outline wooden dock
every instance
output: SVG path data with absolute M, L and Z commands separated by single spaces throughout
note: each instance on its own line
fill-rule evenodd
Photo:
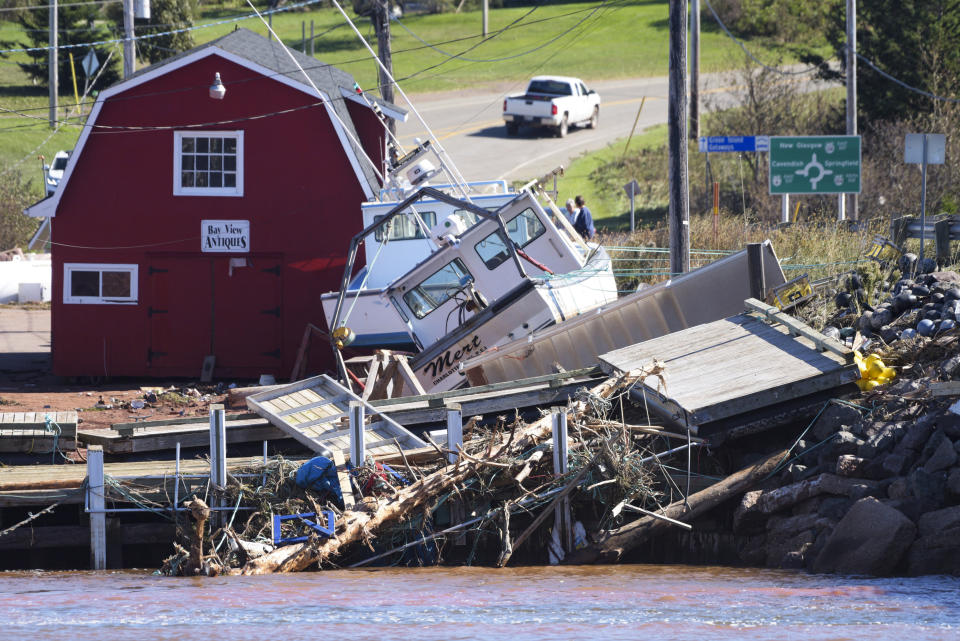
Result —
M 209 420 L 190 419 L 189 422 L 170 424 L 137 423 L 137 430 L 78 430 L 77 440 L 86 445 L 102 445 L 105 454 L 114 455 L 174 450 L 178 443 L 184 448 L 209 447 L 209 439 L 210 427 Z M 259 417 L 225 421 L 227 444 L 234 444 L 287 438 L 287 435 L 264 419 Z
M 0 413 L 0 452 L 43 453 L 52 451 L 54 444 L 61 450 L 75 449 L 78 418 L 76 410 L 62 412 L 50 411 L 48 412 L 10 412 Z
M 663 384 L 658 377 L 651 377 L 631 392 L 635 398 L 643 400 L 666 421 L 702 436 L 710 434 L 709 424 L 749 414 L 830 390 L 856 380 L 860 376 L 850 350 L 781 312 L 758 301 L 749 300 L 748 305 L 756 313 L 744 314 L 694 327 L 604 354 L 599 358 L 606 372 L 648 369 L 655 360 L 664 363 Z
M 0 468 L 0 507 L 20 505 L 47 505 L 58 501 L 64 504 L 82 504 L 84 500 L 83 486 L 87 473 L 87 465 L 75 464 L 8 466 Z M 104 463 L 104 475 L 115 479 L 128 481 L 138 486 L 155 488 L 160 492 L 166 492 L 173 497 L 173 485 L 176 473 L 176 462 L 171 456 L 171 460 Z M 205 459 L 180 459 L 180 476 L 209 475 L 210 463 Z M 228 470 L 235 472 L 241 469 L 258 466 L 263 462 L 261 457 L 240 457 L 227 459 Z

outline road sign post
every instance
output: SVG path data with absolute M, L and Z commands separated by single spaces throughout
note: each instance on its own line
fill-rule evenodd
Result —
M 826 194 L 857 193 L 861 192 L 861 141 L 859 136 L 809 136 L 805 137 L 770 137 L 769 193 L 773 195 L 792 194 Z
M 638 182 L 635 179 L 623 187 L 630 201 L 630 226 L 631 232 L 635 232 L 635 196 L 639 193 L 640 189 Z
M 925 222 L 925 199 L 927 164 L 943 164 L 945 160 L 945 134 L 907 134 L 905 138 L 905 162 L 909 164 L 921 164 L 922 189 L 921 194 L 921 219 L 920 256 L 921 262 L 924 257 L 924 241 L 926 233 Z

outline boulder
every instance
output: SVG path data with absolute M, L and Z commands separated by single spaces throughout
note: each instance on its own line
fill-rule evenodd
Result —
M 860 445 L 857 451 L 857 455 L 864 458 L 871 458 L 890 449 L 895 445 L 896 435 L 899 430 L 897 424 L 883 424 L 871 435 L 869 439 Z
M 817 442 L 823 441 L 834 433 L 844 429 L 851 431 L 860 430 L 861 411 L 848 405 L 837 403 L 831 403 L 819 417 L 811 433 Z
M 834 435 L 834 437 L 824 444 L 820 449 L 820 453 L 818 457 L 818 463 L 827 469 L 831 469 L 835 464 L 836 459 L 840 456 L 848 454 L 856 454 L 864 441 L 847 430 L 841 430 Z
M 850 499 L 843 497 L 836 497 L 828 496 L 823 498 L 817 513 L 823 517 L 829 519 L 835 523 L 841 519 L 849 509 L 852 503 Z
M 952 441 L 944 436 L 942 440 L 923 465 L 924 469 L 931 473 L 933 473 L 948 469 L 956 463 L 958 457 Z M 939 431 L 935 433 L 944 434 Z
M 836 468 L 836 474 L 840 476 L 851 477 L 865 476 L 865 472 L 869 462 L 869 460 L 848 454 L 844 454 L 837 459 Z
M 918 523 L 918 533 L 921 537 L 938 535 L 948 530 L 960 528 L 960 506 L 954 506 L 926 513 L 920 519 Z M 960 545 L 960 538 L 956 541 Z
M 941 430 L 950 438 L 954 440 L 960 439 L 960 416 L 950 411 L 946 411 L 941 415 L 936 418 L 936 428 Z
M 942 473 L 931 474 L 924 467 L 916 467 L 907 477 L 907 490 L 909 495 L 914 497 L 922 512 L 930 511 L 941 507 L 945 500 L 946 488 L 946 475 Z
M 897 451 L 904 449 L 915 450 L 913 451 L 920 452 L 928 441 L 933 430 L 932 420 L 923 420 L 927 417 L 922 417 L 909 426 L 903 438 L 897 446 Z
M 888 476 L 900 476 L 907 470 L 907 458 L 901 454 L 892 452 L 883 457 L 881 462 L 881 466 L 884 472 L 888 473 Z
M 940 430 L 935 429 L 921 451 L 919 462 L 924 465 L 945 440 L 948 440 L 944 433 Z
M 866 497 L 856 502 L 836 526 L 813 564 L 814 571 L 819 573 L 828 572 L 885 576 L 892 573 L 913 542 L 917 528 L 907 517 L 897 510 L 871 497 Z
M 900 477 L 895 479 L 887 488 L 887 496 L 893 500 L 900 500 L 908 498 L 910 496 L 908 483 L 906 477 Z
M 952 469 L 947 480 L 947 490 L 955 497 L 960 496 L 960 467 Z
M 908 572 L 912 575 L 935 574 L 960 574 L 960 505 L 923 514 L 918 523 L 919 537 L 910 548 L 908 559 Z

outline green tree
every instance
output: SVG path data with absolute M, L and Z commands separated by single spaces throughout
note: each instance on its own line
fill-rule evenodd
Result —
M 116 37 L 103 23 L 100 4 L 77 4 L 58 7 L 58 44 L 61 48 L 58 57 L 60 93 L 69 93 L 71 85 L 71 71 L 69 53 L 73 54 L 78 80 L 82 82 L 81 60 L 91 47 L 64 47 L 71 45 L 109 40 Z M 48 84 L 49 50 L 43 48 L 49 46 L 49 10 L 25 10 L 17 15 L 16 21 L 23 29 L 30 48 L 38 49 L 26 53 L 31 61 L 18 64 L 31 78 L 43 85 Z M 108 68 L 103 71 L 97 82 L 99 87 L 107 87 L 120 78 L 116 62 L 111 62 Z M 106 60 L 112 44 L 93 47 L 102 65 Z M 14 48 L 23 47 L 20 42 L 2 42 L 3 48 Z
M 35 201 L 35 195 L 32 190 L 31 180 L 24 182 L 19 171 L 13 171 L 0 176 L 0 251 L 18 247 L 25 248 L 31 237 L 37 229 L 38 221 L 23 214 L 24 209 Z
M 179 52 L 191 49 L 194 45 L 192 32 L 188 31 L 170 34 L 168 32 L 193 26 L 194 4 L 192 0 L 151 0 L 151 17 L 147 19 L 135 19 L 135 35 L 141 37 L 146 35 L 162 33 L 166 35 L 137 39 L 136 46 L 138 58 L 154 64 Z M 118 30 L 122 31 L 123 19 L 123 11 L 122 4 L 108 5 L 107 14 L 118 26 Z
M 908 85 L 939 95 L 955 97 L 960 89 L 960 0 L 873 0 L 857 4 L 857 51 L 880 69 Z M 867 124 L 934 112 L 938 109 L 938 101 L 901 86 L 885 77 L 860 59 L 857 65 L 858 110 Z M 820 64 L 824 76 L 845 78 L 846 30 L 845 2 L 834 0 L 827 31 L 827 38 L 844 66 L 843 75 L 827 70 L 823 58 L 807 54 L 806 59 Z

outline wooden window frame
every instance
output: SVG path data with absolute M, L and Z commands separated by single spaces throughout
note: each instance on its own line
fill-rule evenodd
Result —
M 244 130 L 201 131 L 186 130 L 174 132 L 173 166 L 173 196 L 187 196 L 242 197 L 244 193 Z M 194 138 L 208 138 L 235 139 L 237 144 L 236 157 L 236 185 L 232 187 L 183 187 L 181 183 L 182 161 L 182 141 L 183 137 Z
M 138 276 L 139 266 L 135 264 L 74 263 L 64 263 L 63 304 L 97 304 L 120 305 L 138 305 Z M 130 291 L 129 296 L 120 297 L 88 296 L 75 296 L 71 295 L 73 275 L 77 271 L 95 271 L 101 273 L 100 288 L 102 294 L 102 271 L 130 272 Z

